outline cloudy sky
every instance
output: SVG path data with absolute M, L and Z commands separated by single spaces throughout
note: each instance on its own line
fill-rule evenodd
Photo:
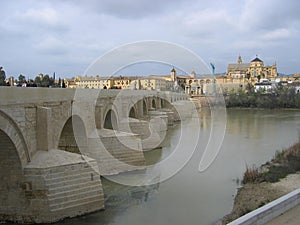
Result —
M 24 1 L 16 0 L 0 0 L 1 15 L 0 26 L 0 62 L 8 76 L 12 75 L 16 77 L 21 73 L 29 77 L 34 77 L 39 73 L 57 74 L 62 77 L 70 77 L 83 74 L 86 69 L 96 58 L 121 45 L 133 42 L 147 40 L 156 40 L 174 43 L 187 48 L 199 55 L 206 63 L 213 62 L 216 66 L 216 72 L 225 72 L 228 63 L 236 62 L 239 53 L 245 62 L 252 60 L 257 54 L 268 65 L 277 62 L 279 72 L 288 74 L 293 73 L 300 73 L 300 12 L 300 1 L 288 0 L 217 0 L 213 1 L 203 0 L 91 0 L 84 1 L 78 0 L 28 0 Z

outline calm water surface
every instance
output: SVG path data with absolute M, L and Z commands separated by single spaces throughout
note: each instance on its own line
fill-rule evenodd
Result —
M 208 139 L 210 127 L 210 118 L 209 113 L 203 112 L 201 117 L 201 132 L 199 143 L 193 156 L 186 166 L 173 177 L 159 184 L 145 187 L 131 187 L 117 184 L 105 179 L 101 180 L 104 187 L 106 202 L 106 210 L 95 213 L 82 217 L 66 220 L 57 224 L 64 225 L 74 224 L 85 225 L 94 225 L 98 224 L 113 225 L 196 225 L 209 225 L 231 211 L 235 194 L 240 182 L 246 164 L 251 165 L 260 165 L 273 157 L 276 151 L 289 146 L 298 140 L 300 129 L 300 111 L 288 110 L 259 110 L 229 109 L 227 113 L 227 127 L 223 143 L 215 162 L 204 172 L 198 172 L 199 162 Z M 165 148 L 145 153 L 148 163 L 152 163 L 168 156 L 179 141 L 185 141 L 186 148 L 193 147 L 188 140 L 180 139 L 182 132 L 192 135 L 196 128 L 192 119 L 182 124 L 172 127 L 165 141 Z

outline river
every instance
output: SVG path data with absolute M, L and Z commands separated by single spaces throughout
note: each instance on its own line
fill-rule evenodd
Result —
M 82 225 L 182 225 L 210 225 L 231 211 L 235 194 L 240 183 L 246 164 L 259 166 L 272 158 L 276 151 L 288 147 L 298 140 L 300 129 L 300 111 L 294 110 L 268 110 L 228 109 L 227 114 L 227 126 L 223 142 L 218 155 L 208 169 L 203 172 L 198 172 L 199 163 L 209 136 L 211 119 L 209 113 L 205 112 L 201 113 L 200 127 L 201 134 L 193 156 L 185 166 L 171 178 L 158 184 L 141 187 L 131 187 L 114 183 L 107 179 L 102 179 L 105 194 L 106 210 L 80 217 L 66 220 L 56 224 L 63 225 L 75 224 Z M 165 141 L 165 147 L 145 153 L 146 158 L 148 163 L 153 163 L 161 159 L 166 158 L 172 153 L 172 149 L 180 141 L 185 141 L 186 148 L 192 147 L 190 141 L 179 138 L 183 133 L 192 136 L 198 126 L 193 119 L 171 127 Z

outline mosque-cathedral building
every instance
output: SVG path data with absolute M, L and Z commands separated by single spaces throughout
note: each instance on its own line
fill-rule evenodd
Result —
M 252 61 L 248 63 L 244 63 L 241 56 L 239 54 L 238 58 L 237 63 L 232 63 L 228 64 L 227 70 L 226 74 L 215 76 L 214 82 L 218 88 L 222 88 L 222 92 L 228 92 L 237 91 L 244 88 L 249 84 L 253 85 L 253 86 L 263 80 L 266 81 L 274 81 L 279 79 L 277 69 L 277 64 L 275 63 L 270 66 L 265 66 L 263 61 L 257 56 Z M 194 95 L 206 93 L 212 91 L 212 75 L 208 76 L 203 76 L 200 78 L 192 80 L 191 79 L 186 82 L 185 92 Z M 293 78 L 284 77 L 280 77 L 280 81 L 285 81 Z
M 243 63 L 241 55 L 240 57 L 239 55 L 237 63 L 233 64 L 229 64 L 227 70 L 227 76 L 234 79 L 241 79 L 246 78 L 253 79 L 267 79 L 271 80 L 276 79 L 278 75 L 277 70 L 277 66 L 275 62 L 272 66 L 265 66 L 263 61 L 256 56 L 255 60 L 254 58 L 250 63 Z

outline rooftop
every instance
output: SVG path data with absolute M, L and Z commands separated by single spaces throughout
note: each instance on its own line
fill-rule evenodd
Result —
M 264 62 L 262 60 L 257 57 L 250 62 Z
M 235 70 L 244 70 L 248 68 L 249 66 L 250 68 L 250 63 L 242 63 L 238 64 L 230 64 L 228 65 L 228 69 Z

